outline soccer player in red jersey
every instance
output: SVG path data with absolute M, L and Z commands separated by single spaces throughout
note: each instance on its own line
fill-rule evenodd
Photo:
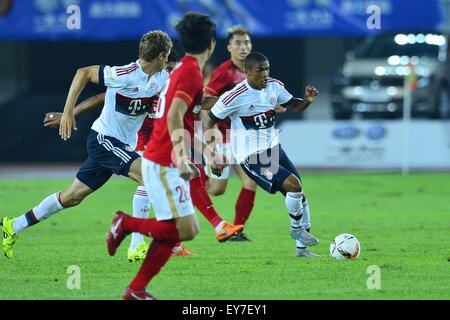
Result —
M 173 71 L 165 88 L 160 96 L 153 135 L 144 153 L 142 169 L 144 182 L 157 219 L 142 219 L 131 217 L 120 211 L 114 216 L 112 226 L 107 238 L 108 254 L 114 255 L 118 247 L 127 234 L 137 232 L 150 236 L 153 240 L 140 270 L 125 292 L 124 299 L 134 300 L 141 299 L 156 299 L 145 290 L 148 284 L 166 263 L 170 257 L 174 246 L 179 241 L 192 240 L 200 230 L 192 202 L 191 197 L 198 196 L 197 189 L 207 194 L 200 178 L 198 168 L 191 162 L 188 145 L 194 135 L 194 122 L 197 118 L 202 98 L 203 82 L 201 70 L 215 48 L 215 24 L 205 15 L 197 13 L 189 13 L 175 26 L 187 53 Z M 224 238 L 242 230 L 243 226 L 235 226 L 222 222 L 222 234 L 216 235 Z M 198 186 L 191 184 L 192 190 L 191 195 L 189 180 L 197 181 Z
M 214 70 L 209 81 L 204 90 L 206 97 L 218 97 L 225 92 L 230 90 L 238 83 L 246 79 L 246 75 L 244 65 L 245 58 L 252 51 L 252 45 L 249 31 L 240 26 L 234 26 L 227 31 L 228 35 L 228 42 L 227 49 L 230 53 L 230 59 L 226 61 Z M 231 166 L 239 177 L 242 183 L 242 187 L 235 206 L 235 217 L 234 224 L 240 224 L 244 225 L 248 219 L 253 208 L 257 186 L 255 182 L 247 176 L 243 170 L 239 165 L 233 164 Z M 207 165 L 207 174 L 209 178 L 207 184 L 209 193 L 216 196 L 224 194 L 226 190 L 229 174 L 230 166 L 226 167 L 220 176 L 215 175 Z M 221 147 L 222 151 L 227 154 L 227 150 L 230 146 L 229 139 L 227 132 L 230 128 L 231 123 L 229 117 L 215 124 L 222 134 L 223 140 Z M 230 238 L 230 241 L 249 241 L 248 237 L 242 232 Z M 203 103 L 202 107 L 209 110 L 213 104 L 212 102 L 210 105 Z M 210 99 L 206 98 L 205 101 L 215 102 L 217 99 Z

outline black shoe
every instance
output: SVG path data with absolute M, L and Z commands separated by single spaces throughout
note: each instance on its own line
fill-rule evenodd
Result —
M 252 241 L 244 234 L 246 233 L 241 232 L 241 233 L 233 235 L 234 236 L 230 237 L 229 241 Z

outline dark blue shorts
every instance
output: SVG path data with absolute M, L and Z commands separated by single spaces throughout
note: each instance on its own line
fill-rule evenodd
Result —
M 97 190 L 108 181 L 112 174 L 122 175 L 128 177 L 130 167 L 134 160 L 139 157 L 139 154 L 130 150 L 129 146 L 123 143 L 117 139 L 112 137 L 102 135 L 91 129 L 87 139 L 87 145 L 88 157 L 79 170 L 76 176 L 78 180 L 79 180 L 93 190 Z
M 285 179 L 291 175 L 295 175 L 300 180 L 302 180 L 296 168 L 289 159 L 280 144 L 275 147 L 250 156 L 241 165 L 242 168 L 250 178 L 256 182 L 261 188 L 270 193 L 274 194 L 279 191 L 285 194 L 282 185 Z

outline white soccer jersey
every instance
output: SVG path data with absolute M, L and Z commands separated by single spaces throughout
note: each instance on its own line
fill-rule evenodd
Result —
M 135 149 L 137 142 L 137 133 L 142 125 L 144 119 L 151 110 L 153 100 L 161 91 L 165 85 L 169 77 L 168 72 L 164 70 L 149 77 L 142 69 L 138 60 L 124 66 L 108 66 L 102 65 L 99 72 L 100 84 L 107 87 L 104 106 L 101 115 L 92 125 L 92 129 L 104 135 L 113 137 L 129 145 L 131 149 Z
M 238 163 L 243 162 L 246 158 L 252 154 L 275 147 L 279 143 L 278 130 L 275 129 L 275 114 L 274 110 L 276 106 L 290 101 L 293 97 L 285 88 L 282 82 L 272 78 L 269 78 L 266 88 L 259 90 L 253 89 L 246 80 L 238 84 L 231 90 L 221 95 L 219 99 L 213 107 L 210 114 L 214 120 L 221 120 L 230 117 L 231 121 L 231 142 L 234 157 Z

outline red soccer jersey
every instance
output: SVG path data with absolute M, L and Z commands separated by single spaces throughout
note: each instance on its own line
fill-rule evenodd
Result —
M 214 96 L 218 97 L 227 91 L 231 90 L 236 84 L 246 79 L 246 75 L 244 71 L 240 70 L 237 66 L 233 64 L 232 59 L 226 61 L 214 70 L 208 83 L 204 90 L 207 95 Z M 230 119 L 226 118 L 225 120 L 217 122 L 217 127 L 221 132 L 223 136 L 223 141 L 224 143 L 229 141 L 229 138 L 226 134 L 226 130 L 230 129 L 231 123 Z
M 154 99 L 152 103 L 152 108 L 149 112 L 142 125 L 139 131 L 138 132 L 138 140 L 137 145 L 135 151 L 144 151 L 147 144 L 150 139 L 154 126 L 155 114 L 157 107 L 159 96 L 158 94 Z
M 172 101 L 176 97 L 185 101 L 189 107 L 184 116 L 184 129 L 187 130 L 192 138 L 194 137 L 194 121 L 198 119 L 198 114 L 201 108 L 201 104 L 203 92 L 203 77 L 200 68 L 196 59 L 190 56 L 184 56 L 171 73 L 167 84 L 160 96 L 157 113 L 162 115 L 156 117 L 152 137 L 147 145 L 144 155 L 145 158 L 164 166 L 169 166 L 174 163 L 172 156 L 173 145 L 168 130 L 167 121 L 167 117 Z

